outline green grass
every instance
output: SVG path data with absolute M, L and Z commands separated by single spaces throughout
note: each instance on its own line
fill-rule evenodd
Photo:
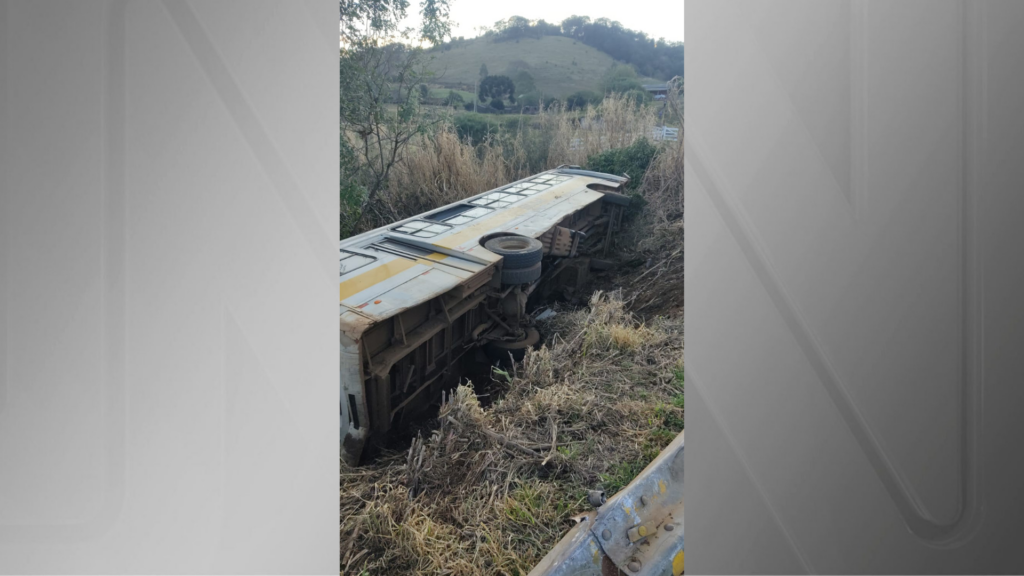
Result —
M 684 387 L 685 383 L 684 378 L 684 371 L 682 367 L 676 369 L 673 373 L 675 379 L 674 382 L 675 386 L 681 391 L 673 397 L 672 402 L 673 406 L 680 408 L 685 410 L 685 404 Z
M 606 473 L 600 475 L 602 488 L 610 495 L 616 493 L 627 485 L 641 473 L 645 467 L 653 461 L 665 447 L 669 445 L 684 428 L 684 420 L 674 408 L 682 408 L 682 393 L 673 398 L 673 408 L 660 403 L 656 408 L 651 423 L 659 426 L 648 432 L 645 439 L 640 447 L 641 457 L 613 464 Z
M 451 88 L 431 88 L 429 91 L 429 98 L 438 98 L 442 99 L 447 97 Z M 464 90 L 453 90 L 463 98 L 465 102 L 472 102 L 474 97 L 474 93 Z
M 608 473 L 600 475 L 602 486 L 606 494 L 613 495 L 630 483 L 651 461 L 642 457 L 641 459 L 631 460 L 618 463 L 612 465 Z
M 547 96 L 562 98 L 580 90 L 594 90 L 600 92 L 600 79 L 616 61 L 605 53 L 568 38 L 550 36 L 537 39 L 523 39 L 518 42 L 495 42 L 482 38 L 473 39 L 463 45 L 446 50 L 434 49 L 427 54 L 432 60 L 429 66 L 437 75 L 433 83 L 443 85 L 456 85 L 471 86 L 479 79 L 480 65 L 485 63 L 491 75 L 507 74 L 510 63 L 517 61 L 526 62 L 525 70 L 533 76 L 536 86 Z
M 641 446 L 641 457 L 613 464 L 606 473 L 600 475 L 602 487 L 608 495 L 614 494 L 626 486 L 642 472 L 677 435 L 682 429 L 680 418 L 678 430 L 665 427 L 660 427 L 650 431 Z M 657 416 L 663 417 L 664 413 Z
M 685 398 L 683 393 L 684 379 L 683 369 L 681 367 L 673 371 L 674 378 L 673 385 L 680 391 L 671 398 L 671 404 L 657 403 L 649 422 L 656 427 L 648 433 L 641 446 L 641 457 L 612 464 L 608 472 L 600 475 L 602 486 L 608 494 L 613 494 L 627 485 L 667 446 L 668 446 L 685 427 L 685 421 L 681 410 L 685 412 Z M 646 398 L 646 394 L 640 392 L 640 398 Z

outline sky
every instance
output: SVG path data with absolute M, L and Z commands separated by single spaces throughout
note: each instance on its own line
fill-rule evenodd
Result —
M 516 15 L 532 20 L 542 19 L 555 24 L 572 15 L 588 16 L 592 19 L 603 17 L 619 22 L 626 28 L 644 32 L 653 39 L 664 38 L 669 41 L 684 41 L 684 0 L 592 0 L 588 2 L 569 2 L 562 0 L 518 0 L 514 3 L 488 0 L 452 0 L 451 17 L 454 24 L 452 37 L 464 36 L 468 38 L 479 35 L 479 26 L 491 27 L 497 21 Z M 410 12 L 418 12 L 418 0 L 410 0 Z M 409 18 L 407 25 L 416 26 L 419 17 Z

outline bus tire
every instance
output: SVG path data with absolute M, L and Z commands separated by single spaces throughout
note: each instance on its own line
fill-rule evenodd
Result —
M 506 268 L 502 269 L 501 284 L 506 285 L 527 284 L 535 281 L 540 278 L 542 271 L 542 264 L 539 262 L 527 268 L 513 269 Z
M 524 236 L 511 235 L 493 238 L 485 243 L 485 248 L 503 258 L 503 266 L 505 270 L 529 268 L 540 262 L 543 254 L 543 244 L 538 240 Z

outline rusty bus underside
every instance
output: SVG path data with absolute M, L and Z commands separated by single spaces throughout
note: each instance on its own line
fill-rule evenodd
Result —
M 342 339 L 344 356 L 347 340 L 350 355 L 358 354 L 360 386 L 346 385 L 343 359 L 343 454 L 351 464 L 357 464 L 366 447 L 383 445 L 391 431 L 401 430 L 408 422 L 439 403 L 442 391 L 455 387 L 469 375 L 487 374 L 495 359 L 487 357 L 482 348 L 488 342 L 519 339 L 532 324 L 526 304 L 554 296 L 570 297 L 583 289 L 592 266 L 605 267 L 604 257 L 620 224 L 624 208 L 617 193 L 627 178 L 609 177 L 601 183 L 590 182 L 589 189 L 618 197 L 619 203 L 605 202 L 601 196 L 572 210 L 543 230 L 534 229 L 526 234 L 539 240 L 544 248 L 541 278 L 526 285 L 503 285 L 501 259 L 483 265 L 452 288 L 411 305 L 385 319 L 356 317 L 357 309 L 348 315 L 368 324 L 356 338 L 346 337 L 344 317 Z M 426 258 L 411 245 L 392 237 L 385 248 L 403 256 Z M 498 229 L 483 235 L 484 240 L 502 231 Z M 455 260 L 434 258 L 438 264 Z M 350 430 L 345 434 L 346 411 Z

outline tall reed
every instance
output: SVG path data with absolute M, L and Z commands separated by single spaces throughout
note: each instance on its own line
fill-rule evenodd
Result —
M 639 106 L 631 99 L 613 94 L 606 97 L 602 103 L 581 113 L 561 110 L 546 110 L 535 116 L 522 116 L 512 129 L 500 127 L 483 141 L 476 143 L 460 139 L 452 123 L 444 123 L 431 133 L 419 136 L 405 149 L 385 188 L 374 202 L 363 228 L 381 226 L 465 198 L 541 171 L 563 165 L 585 165 L 589 156 L 612 149 L 628 146 L 641 137 L 649 138 L 656 123 L 656 113 L 652 106 Z

